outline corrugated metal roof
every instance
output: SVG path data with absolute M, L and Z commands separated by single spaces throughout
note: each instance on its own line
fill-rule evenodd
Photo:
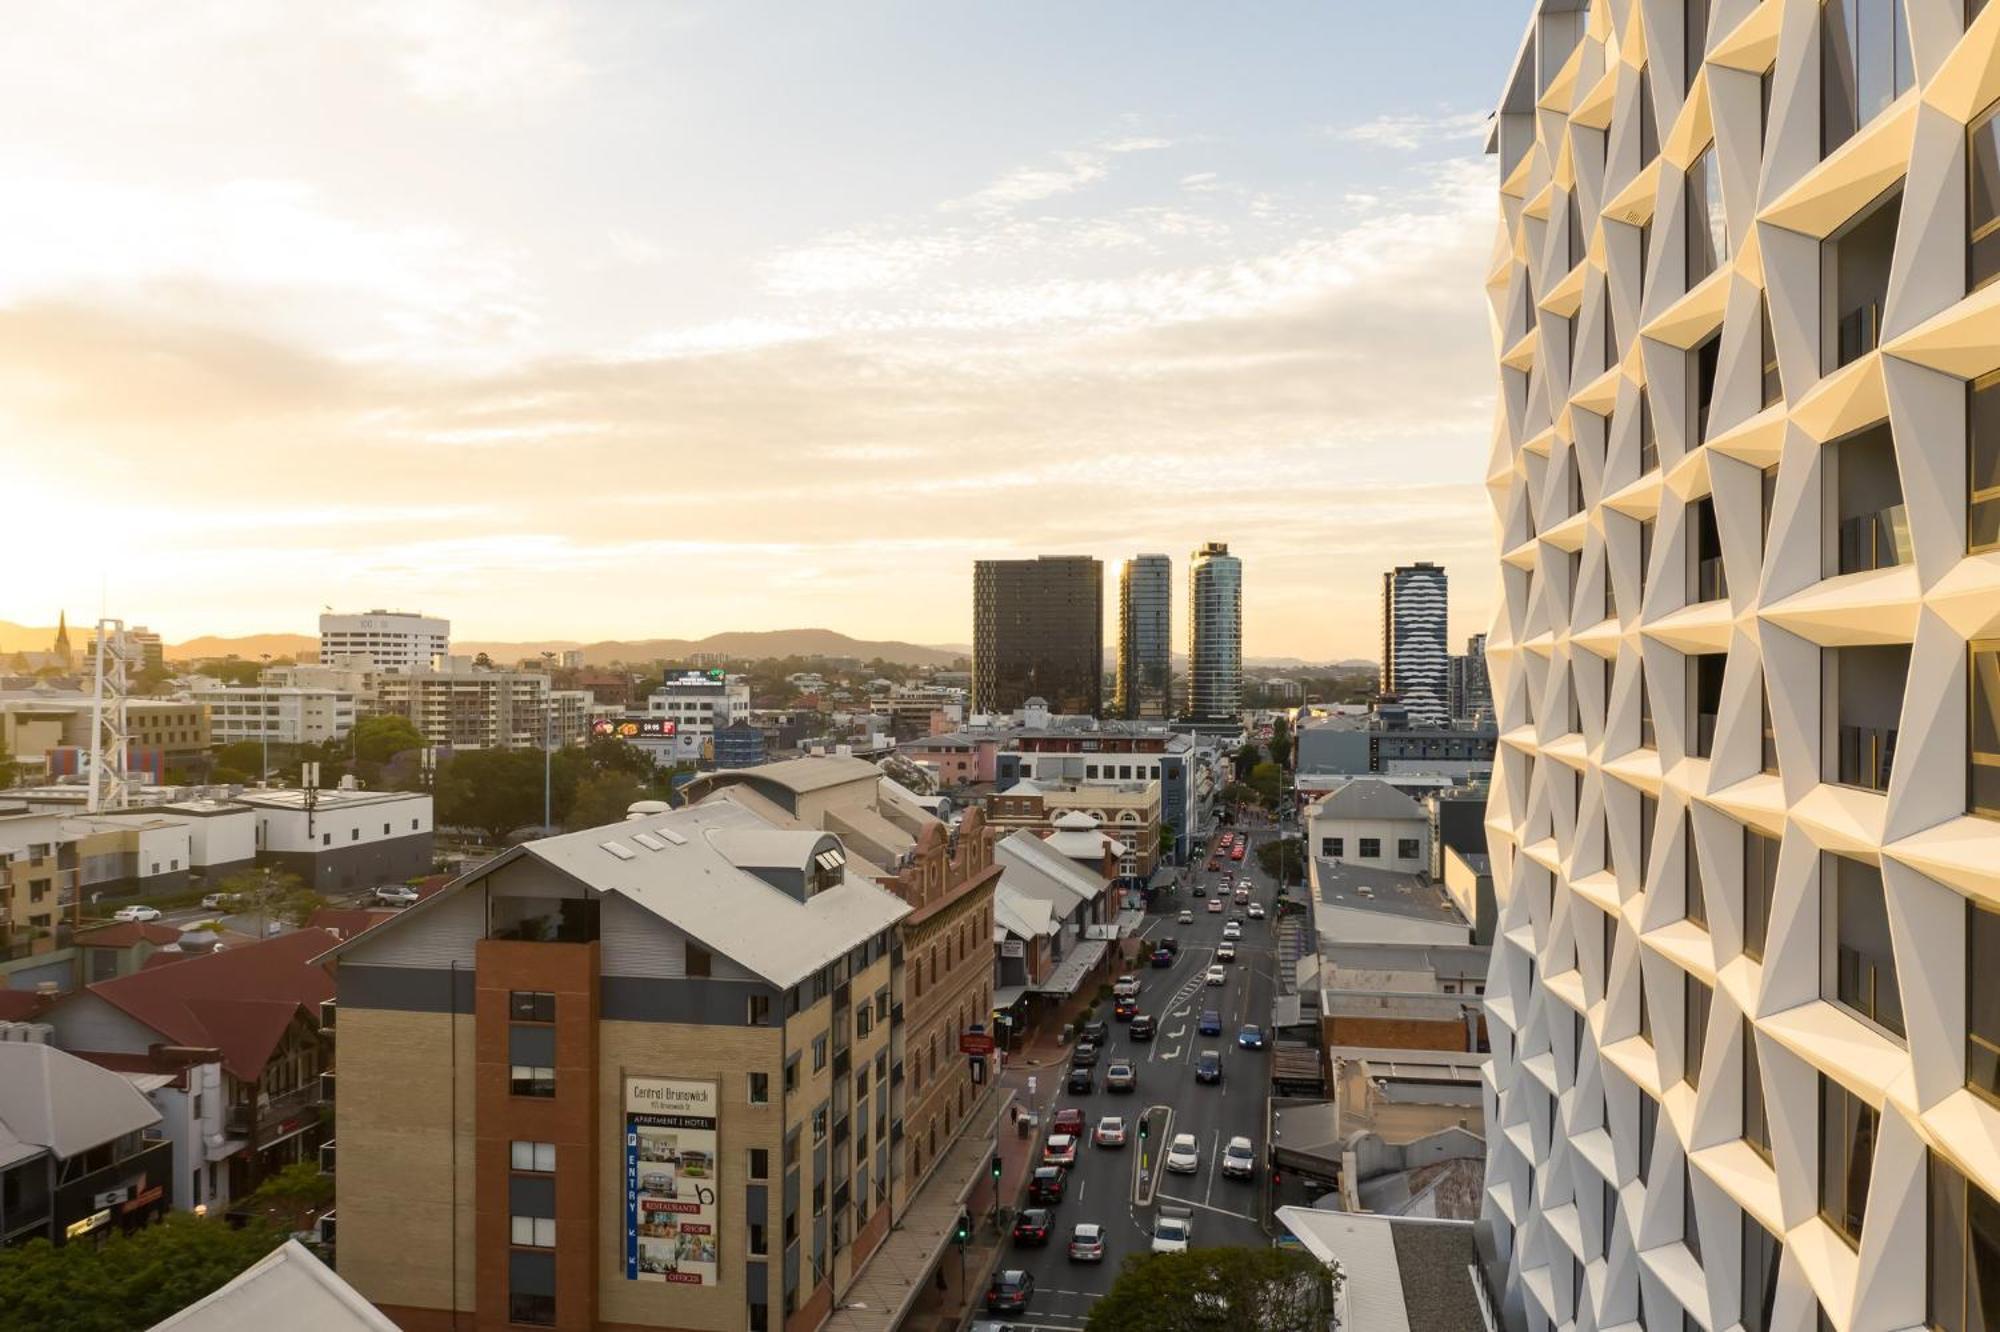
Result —
M 201 1329 L 205 1332 L 263 1332 L 280 1326 L 292 1332 L 396 1332 L 397 1326 L 295 1240 L 288 1241 L 214 1292 L 154 1326 L 153 1332 L 173 1328 Z
M 0 1135 L 0 1156 L 8 1155 L 5 1140 L 11 1136 L 18 1156 L 20 1147 L 46 1149 L 65 1159 L 159 1123 L 161 1114 L 123 1075 L 100 1068 L 71 1054 L 37 1042 L 0 1041 Z

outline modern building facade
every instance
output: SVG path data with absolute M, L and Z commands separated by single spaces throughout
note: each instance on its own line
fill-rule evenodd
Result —
M 490 670 L 460 660 L 441 670 L 386 671 L 377 677 L 375 711 L 405 717 L 433 746 L 452 749 L 541 748 L 548 742 L 549 675 L 543 673 Z
M 1127 559 L 1120 570 L 1119 635 L 1116 681 L 1116 715 L 1128 719 L 1163 719 L 1171 715 L 1172 639 L 1172 569 L 1170 557 L 1163 554 L 1143 554 Z
M 1383 575 L 1381 689 L 1400 698 L 1414 724 L 1439 725 L 1449 718 L 1451 656 L 1448 645 L 1448 584 L 1445 569 L 1427 561 L 1390 570 Z
M 251 686 L 224 686 L 200 691 L 199 698 L 208 708 L 209 730 L 215 744 L 222 745 L 244 740 L 262 740 L 290 744 L 315 744 L 346 738 L 357 716 L 355 695 L 337 690 L 255 685 Z
M 1487 816 L 1498 921 L 1487 1001 L 1493 1045 L 1486 1214 L 1510 1263 L 1503 1300 L 1533 1327 L 1877 1328 L 1993 1326 L 2000 1264 L 2000 987 L 2000 799 L 2000 555 L 1995 549 L 2000 413 L 1995 227 L 2000 211 L 2000 6 L 1876 1 L 1580 4 L 1539 4 L 1492 123 L 1502 229 L 1488 278 L 1501 404 L 1486 480 L 1499 518 L 1503 599 L 1488 641 L 1501 746 Z
M 647 716 L 672 723 L 671 734 L 660 738 L 660 743 L 675 762 L 693 762 L 713 758 L 716 732 L 749 720 L 752 698 L 747 680 L 718 673 L 690 671 L 666 679 L 648 698 Z
M 1239 558 L 1230 554 L 1226 543 L 1209 542 L 1192 554 L 1189 576 L 1188 716 L 1198 720 L 1234 719 L 1242 709 L 1242 566 Z
M 367 658 L 382 672 L 408 673 L 442 668 L 449 657 L 450 621 L 415 613 L 375 609 L 362 614 L 322 613 L 319 622 L 320 635 L 319 662 L 332 663 L 351 658 Z
M 977 713 L 1008 713 L 1023 707 L 1030 698 L 1041 698 L 1053 712 L 1098 716 L 1103 712 L 1103 570 L 1100 560 L 1081 556 L 1043 556 L 1030 560 L 984 560 L 974 563 L 974 641 L 972 707 Z
M 1449 680 L 1449 714 L 1453 721 L 1474 721 L 1491 716 L 1492 694 L 1485 656 L 1487 635 L 1481 633 L 1468 638 L 1465 654 L 1451 657 Z

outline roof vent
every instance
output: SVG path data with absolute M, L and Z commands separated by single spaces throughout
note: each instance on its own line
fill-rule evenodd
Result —
M 628 847 L 616 841 L 606 841 L 599 844 L 605 850 L 620 860 L 629 861 L 636 859 L 635 853 Z
M 632 840 L 643 848 L 657 852 L 665 849 L 665 843 L 648 833 L 641 832 L 634 835 Z

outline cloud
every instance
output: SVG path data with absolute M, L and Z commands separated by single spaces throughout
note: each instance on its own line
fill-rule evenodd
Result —
M 1489 118 L 1484 111 L 1440 115 L 1392 114 L 1351 125 L 1327 128 L 1326 133 L 1335 140 L 1398 151 L 1411 151 L 1439 145 L 1454 144 L 1478 138 L 1485 133 Z
M 364 35 L 381 43 L 382 50 L 416 96 L 435 104 L 478 107 L 550 98 L 570 89 L 588 75 L 588 68 L 575 51 L 569 8 L 552 0 L 380 0 L 353 11 L 356 25 Z
M 938 207 L 945 212 L 976 210 L 1003 210 L 1073 192 L 1105 178 L 1108 172 L 1105 154 L 1080 151 L 1065 151 L 1055 155 L 1055 163 L 1013 169 L 973 194 L 944 202 Z

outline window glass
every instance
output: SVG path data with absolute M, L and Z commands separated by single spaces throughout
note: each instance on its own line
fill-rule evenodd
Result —
M 2000 914 L 1968 903 L 1968 912 L 1967 1085 L 2000 1102 L 2000 975 L 1995 974 L 1995 961 L 2000 958 Z
M 1858 1243 L 1863 1224 L 1879 1116 L 1867 1103 L 1824 1074 L 1820 1075 L 1820 1148 L 1819 1181 L 1820 1211 L 1823 1218 L 1850 1241 Z
M 1975 640 L 1970 644 L 1969 793 L 1969 808 L 1972 813 L 1991 818 L 2000 817 L 2000 639 Z
M 1831 878 L 1835 923 L 1835 997 L 1839 1003 L 1899 1037 L 1905 1034 L 1898 982 L 1880 871 L 1873 865 L 1829 854 L 1823 858 L 1823 877 Z
M 2000 106 L 1986 112 L 1968 128 L 1968 161 L 1969 165 L 1968 218 L 1969 253 L 1968 258 L 1968 288 L 1976 290 L 2000 275 Z
M 1743 1091 L 1742 1123 L 1744 1140 L 1768 1163 L 1772 1158 L 1768 1110 L 1761 1078 L 1761 1066 L 1752 1024 L 1746 1017 L 1741 1020 Z

